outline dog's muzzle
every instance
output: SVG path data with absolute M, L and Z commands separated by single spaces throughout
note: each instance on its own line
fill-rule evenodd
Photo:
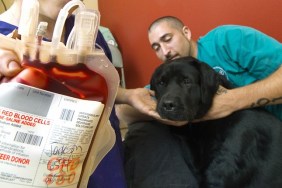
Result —
M 194 113 L 188 109 L 185 108 L 185 106 L 179 97 L 167 97 L 163 96 L 160 100 L 157 106 L 157 110 L 161 117 L 167 119 L 177 121 L 183 121 L 190 120 L 193 116 L 194 118 Z

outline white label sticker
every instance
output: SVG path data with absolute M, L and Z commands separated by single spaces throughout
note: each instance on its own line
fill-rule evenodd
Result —
M 0 187 L 11 188 L 34 187 L 77 187 L 81 172 L 83 163 L 87 155 L 92 138 L 104 108 L 104 104 L 95 101 L 83 100 L 62 95 L 31 87 L 17 83 L 0 84 L 1 95 L 0 93 Z

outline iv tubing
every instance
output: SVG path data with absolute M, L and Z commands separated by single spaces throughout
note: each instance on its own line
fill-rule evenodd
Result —
M 22 4 L 20 21 L 19 24 L 18 29 L 18 33 L 22 36 L 22 40 L 28 42 L 32 42 L 34 37 L 35 37 L 36 28 L 38 23 L 39 11 L 39 4 L 38 0 L 23 0 Z
M 82 53 L 85 53 L 92 52 L 93 49 L 95 49 L 95 44 L 93 44 L 96 40 L 98 32 L 98 27 L 100 23 L 100 15 L 99 11 L 83 9 L 84 10 L 80 10 L 76 13 L 75 24 L 72 31 L 69 36 L 67 41 L 66 46 L 69 49 L 73 49 L 78 50 Z
M 79 0 L 73 0 L 69 2 L 60 10 L 60 11 L 56 22 L 53 34 L 51 48 L 51 55 L 56 55 L 56 50 L 57 50 L 61 39 L 63 28 L 65 24 L 66 19 L 68 16 L 70 9 L 74 7 L 75 6 L 79 6 L 79 8 L 85 8 L 85 5 Z

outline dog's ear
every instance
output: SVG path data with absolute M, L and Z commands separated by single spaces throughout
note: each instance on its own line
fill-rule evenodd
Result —
M 156 68 L 151 77 L 150 84 L 150 89 L 156 92 L 155 93 L 156 98 L 158 98 L 158 95 L 157 97 L 158 93 L 157 94 L 156 89 L 158 82 L 157 78 L 159 78 L 160 73 L 163 66 L 164 65 L 160 65 L 160 66 Z
M 157 75 L 158 69 L 156 69 L 153 73 L 151 77 L 150 84 L 150 89 L 154 91 L 155 91 L 156 83 L 157 85 L 155 78 L 157 78 L 156 73 Z
M 205 63 L 201 62 L 198 61 L 197 64 L 198 69 L 200 72 L 201 78 L 200 76 L 201 92 L 201 97 L 203 105 L 209 108 L 212 104 L 213 98 L 219 87 L 220 83 L 220 79 L 218 75 L 210 66 Z
M 158 100 L 159 95 L 158 97 L 159 93 L 158 94 L 157 89 L 161 76 L 163 72 L 163 71 L 168 64 L 169 63 L 164 62 L 166 63 L 163 63 L 156 68 L 151 77 L 150 84 L 150 89 L 154 91 L 155 91 L 155 96 Z

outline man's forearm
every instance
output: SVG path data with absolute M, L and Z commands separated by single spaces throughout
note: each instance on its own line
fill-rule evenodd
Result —
M 128 104 L 128 95 L 127 97 L 128 93 L 128 90 L 120 87 L 119 86 L 115 102 L 117 103 L 115 104 Z
M 281 67 L 271 75 L 265 79 L 241 88 L 234 89 L 235 94 L 236 95 L 240 96 L 238 98 L 242 101 L 237 101 L 240 109 L 262 106 L 277 104 L 282 104 L 282 67 Z
M 206 115 L 200 120 L 208 120 L 221 118 L 231 114 L 232 113 L 239 110 L 261 106 L 271 105 L 276 104 L 282 104 L 282 68 L 280 67 L 277 71 L 265 79 L 252 84 L 246 86 L 233 89 L 228 89 L 220 87 L 217 93 L 214 97 L 212 106 Z

